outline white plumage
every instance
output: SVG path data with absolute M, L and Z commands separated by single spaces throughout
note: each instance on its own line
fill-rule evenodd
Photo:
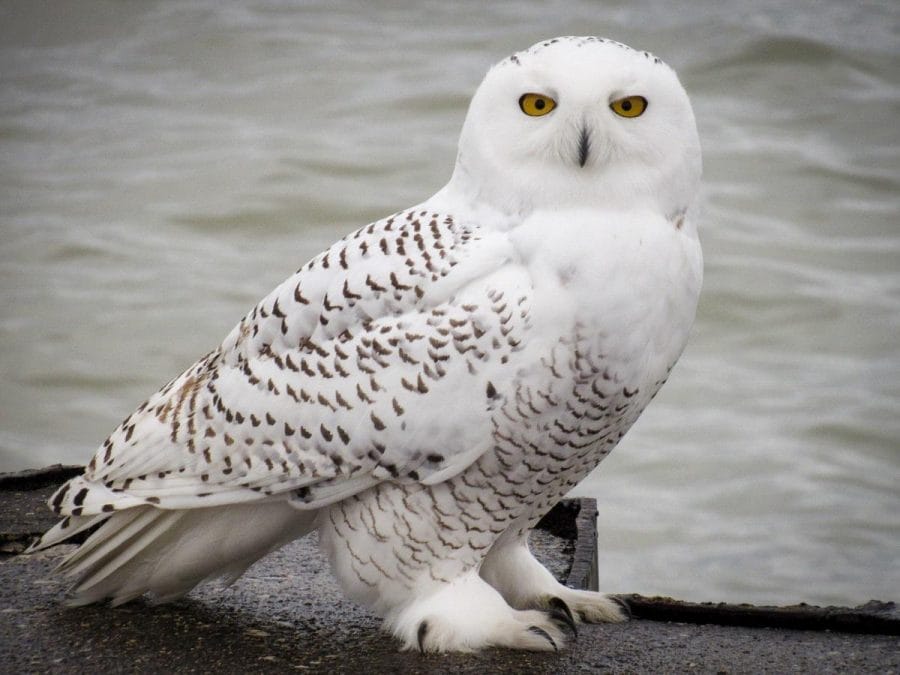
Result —
M 81 475 L 61 488 L 50 504 L 63 518 L 35 547 L 45 547 L 103 523 L 60 567 L 75 580 L 71 600 L 78 605 L 110 598 L 116 604 L 148 593 L 160 600 L 176 598 L 210 576 L 238 577 L 256 558 L 317 528 L 345 593 L 385 616 L 387 627 L 408 646 L 434 651 L 475 649 L 491 645 L 551 650 L 564 644 L 561 622 L 621 619 L 621 610 L 603 595 L 564 588 L 529 554 L 526 537 L 537 520 L 615 446 L 668 376 L 687 339 L 700 290 L 702 261 L 694 220 L 700 171 L 699 145 L 690 104 L 673 71 L 650 54 L 598 38 L 558 38 L 518 53 L 492 68 L 474 96 L 462 131 L 456 168 L 448 185 L 426 202 L 352 233 L 312 260 L 261 301 L 214 350 L 155 394 L 112 433 Z

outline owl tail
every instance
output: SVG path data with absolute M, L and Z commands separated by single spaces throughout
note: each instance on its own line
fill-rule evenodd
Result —
M 74 580 L 69 604 L 77 606 L 109 599 L 117 606 L 147 593 L 157 602 L 166 602 L 184 595 L 200 582 L 216 577 L 225 577 L 229 583 L 238 578 L 252 563 L 273 550 L 315 529 L 316 511 L 298 511 L 283 500 L 191 509 L 166 510 L 146 505 L 102 515 L 70 518 L 67 527 L 61 528 L 62 522 L 47 533 L 31 550 L 45 548 L 102 522 L 83 544 L 60 564 L 57 571 Z

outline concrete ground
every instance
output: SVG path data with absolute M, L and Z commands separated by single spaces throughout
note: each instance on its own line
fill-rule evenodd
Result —
M 472 655 L 427 655 L 400 651 L 397 641 L 379 630 L 379 619 L 342 598 L 313 537 L 295 542 L 256 564 L 230 589 L 214 583 L 195 590 L 185 601 L 154 607 L 139 601 L 113 610 L 107 607 L 63 608 L 64 585 L 49 573 L 69 547 L 59 547 L 30 557 L 9 553 L 0 557 L 0 673 L 212 672 L 405 673 L 571 673 L 591 672 L 826 673 L 900 673 L 900 637 L 821 631 L 772 629 L 635 620 L 624 624 L 580 626 L 578 639 L 558 654 L 537 654 L 495 649 Z M 593 547 L 590 500 L 579 515 L 573 510 L 561 512 L 551 530 L 535 531 L 534 548 L 560 580 L 585 577 L 584 552 Z M 48 520 L 39 502 L 52 487 L 31 487 L 0 480 L 0 543 L 11 552 L 29 531 L 41 530 Z

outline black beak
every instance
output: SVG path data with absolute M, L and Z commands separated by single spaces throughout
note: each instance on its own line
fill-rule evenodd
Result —
M 579 142 L 579 163 L 580 167 L 584 167 L 588 158 L 590 150 L 590 135 L 587 126 L 582 126 Z

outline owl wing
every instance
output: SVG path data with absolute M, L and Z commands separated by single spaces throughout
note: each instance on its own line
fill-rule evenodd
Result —
M 72 480 L 50 500 L 59 515 L 86 516 L 149 503 L 171 509 L 210 506 L 286 496 L 299 508 L 313 508 L 340 500 L 386 479 L 439 482 L 460 472 L 491 446 L 491 414 L 512 354 L 521 348 L 530 283 L 506 237 L 472 223 L 456 222 L 452 216 L 419 207 L 363 227 L 320 254 L 269 294 L 236 326 L 222 344 L 150 397 L 107 438 L 81 476 Z

